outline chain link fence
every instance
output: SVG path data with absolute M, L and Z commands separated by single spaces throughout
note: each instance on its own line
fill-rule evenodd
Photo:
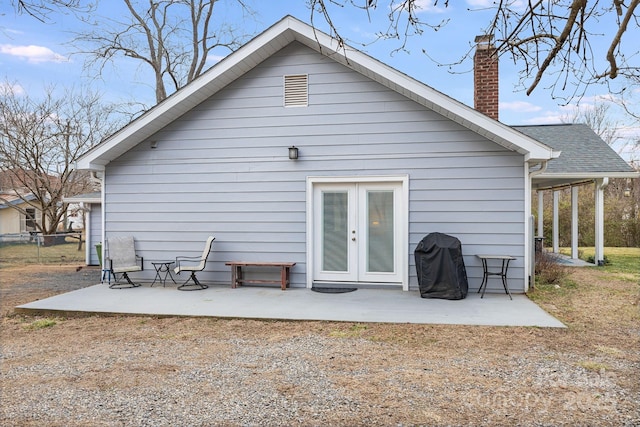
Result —
M 44 236 L 38 233 L 0 234 L 0 264 L 4 265 L 9 264 L 54 264 L 85 263 L 85 254 L 84 237 L 81 232 L 72 232 L 70 233 L 60 233 Z

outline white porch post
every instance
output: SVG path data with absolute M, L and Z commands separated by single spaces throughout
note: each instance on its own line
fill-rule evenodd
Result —
M 91 249 L 92 243 L 90 233 L 91 228 L 90 211 L 90 204 L 82 202 L 81 205 L 82 210 L 85 239 L 85 261 L 86 265 L 90 265 L 91 257 Z M 82 238 L 82 234 L 80 237 Z
M 607 186 L 609 181 L 607 177 L 595 180 L 595 193 L 594 197 L 595 201 L 595 249 L 594 260 L 597 265 L 603 265 L 604 261 L 604 190 Z
M 553 215 L 552 238 L 552 247 L 554 253 L 559 253 L 559 191 L 554 189 L 553 194 Z
M 544 214 L 544 192 L 540 190 L 537 191 L 538 199 L 538 211 L 537 228 L 537 232 L 536 237 L 544 237 L 544 224 L 543 220 Z
M 571 186 L 571 198 L 572 216 L 571 225 L 572 223 L 571 232 L 571 257 L 574 259 L 578 259 L 578 239 L 579 235 L 578 230 L 578 191 L 579 187 L 575 186 Z

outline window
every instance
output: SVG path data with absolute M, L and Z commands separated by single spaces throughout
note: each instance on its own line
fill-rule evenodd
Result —
M 299 106 L 308 106 L 308 75 L 286 75 L 284 78 L 284 107 Z
M 27 208 L 26 211 L 25 221 L 26 231 L 33 230 L 36 228 L 36 212 L 35 208 Z

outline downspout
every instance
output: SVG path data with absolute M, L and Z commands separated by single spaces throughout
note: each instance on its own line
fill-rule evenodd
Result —
M 539 168 L 533 171 L 529 170 L 528 189 L 526 197 L 528 218 L 525 218 L 525 224 L 528 224 L 525 228 L 527 236 L 525 240 L 525 253 L 529 254 L 529 256 L 525 258 L 525 277 L 529 278 L 525 292 L 528 292 L 531 287 L 535 284 L 535 245 L 530 244 L 534 233 L 532 223 L 533 225 L 533 217 L 531 213 L 531 194 L 533 177 L 538 175 L 546 171 L 548 163 L 547 159 L 537 162 Z
M 546 171 L 548 163 L 548 161 L 546 160 L 542 160 L 544 161 L 539 162 L 540 168 L 536 170 L 532 171 L 529 172 L 529 174 L 530 178 L 534 178 L 533 177 L 542 173 Z
M 100 172 L 93 170 L 90 173 L 90 177 L 93 182 L 98 184 L 102 184 L 102 177 L 99 177 L 98 174 Z M 104 174 L 101 175 L 104 176 Z

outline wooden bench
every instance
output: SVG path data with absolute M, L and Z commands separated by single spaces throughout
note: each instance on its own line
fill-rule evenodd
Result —
M 259 283 L 280 284 L 283 291 L 290 285 L 290 269 L 297 263 L 293 262 L 255 262 L 233 261 L 231 262 L 226 262 L 226 265 L 231 266 L 232 277 L 231 282 L 232 288 L 236 288 L 243 283 Z M 280 268 L 281 273 L 280 276 L 280 280 L 268 280 L 246 279 L 243 276 L 243 267 L 265 267 Z

